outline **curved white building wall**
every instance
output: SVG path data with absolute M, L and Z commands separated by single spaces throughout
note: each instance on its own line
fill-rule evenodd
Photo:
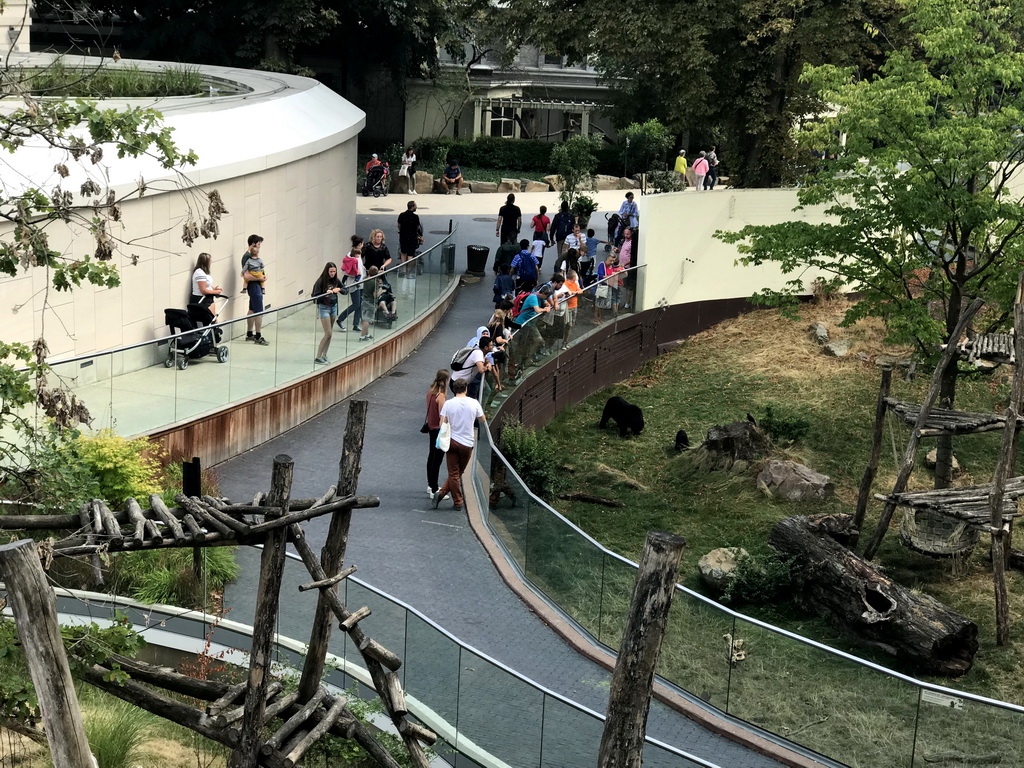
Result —
M 740 255 L 736 246 L 722 242 L 713 236 L 717 230 L 736 231 L 747 225 L 765 225 L 798 219 L 818 224 L 827 220 L 822 207 L 794 211 L 798 203 L 796 189 L 724 189 L 698 193 L 693 191 L 637 197 L 640 214 L 640 263 L 647 265 L 639 273 L 637 306 L 644 309 L 711 299 L 748 298 L 765 288 L 780 289 L 791 279 L 802 277 L 805 293 L 810 293 L 811 282 L 821 273 L 810 271 L 803 274 L 783 275 L 777 264 L 742 266 L 736 263 Z
M 179 149 L 195 151 L 200 161 L 178 177 L 149 158 L 117 160 L 115 151 L 107 152 L 101 170 L 119 194 L 133 189 L 141 177 L 146 181 L 146 195 L 124 202 L 117 237 L 131 244 L 120 246 L 116 259 L 122 286 L 110 290 L 86 285 L 67 293 L 50 289 L 48 271 L 38 268 L 0 279 L 0 312 L 4 341 L 29 341 L 44 334 L 50 346 L 50 359 L 66 358 L 167 336 L 163 313 L 165 307 L 184 307 L 191 289 L 191 276 L 198 253 L 209 252 L 213 256 L 212 276 L 231 298 L 222 317 L 228 319 L 246 314 L 247 300 L 241 296 L 240 257 L 251 232 L 265 237 L 261 255 L 267 263 L 267 304 L 273 308 L 307 296 L 325 261 L 341 259 L 355 225 L 356 138 L 366 119 L 362 112 L 322 84 L 303 77 L 202 66 L 203 75 L 217 79 L 218 93 L 178 98 L 103 102 L 104 107 L 131 105 L 152 107 L 161 111 Z M 63 156 L 44 146 L 26 146 L 13 155 L 0 152 L 0 182 L 8 195 L 20 178 L 49 191 L 59 180 L 52 168 Z M 218 190 L 226 208 L 217 240 L 198 239 L 190 248 L 180 238 L 190 208 L 205 216 L 205 204 L 188 189 Z M 96 245 L 87 231 L 58 224 L 50 229 L 51 245 L 69 255 L 92 253 Z M 70 176 L 62 185 L 76 193 L 86 175 L 69 161 Z M 46 56 L 16 57 L 22 62 L 47 62 Z M 147 68 L 174 66 L 155 62 L 136 62 Z

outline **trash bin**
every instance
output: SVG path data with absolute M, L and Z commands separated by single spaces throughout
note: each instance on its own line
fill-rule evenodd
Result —
M 476 245 L 467 245 L 467 266 L 466 273 L 475 276 L 482 277 L 486 275 L 487 262 L 489 253 L 489 248 L 484 246 Z
M 447 243 L 442 246 L 442 252 L 441 259 L 443 272 L 451 275 L 455 270 L 455 265 L 456 247 L 454 243 Z

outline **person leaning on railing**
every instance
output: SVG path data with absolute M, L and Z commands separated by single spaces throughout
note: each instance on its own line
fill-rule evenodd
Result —
M 537 325 L 537 318 L 551 311 L 548 301 L 552 291 L 550 286 L 545 286 L 526 297 L 515 320 L 520 327 L 514 338 L 514 348 L 515 358 L 523 368 L 540 361 L 539 351 L 544 342 L 540 330 Z

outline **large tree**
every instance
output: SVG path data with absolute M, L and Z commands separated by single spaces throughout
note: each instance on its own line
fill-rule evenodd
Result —
M 800 161 L 790 136 L 794 128 L 818 104 L 797 80 L 804 64 L 835 63 L 871 70 L 879 53 L 879 41 L 864 25 L 884 29 L 891 37 L 901 34 L 894 21 L 902 5 L 896 0 L 725 0 L 712 4 L 681 4 L 672 0 L 568 0 L 556 4 L 546 0 L 524 0 L 523 14 L 546 49 L 563 52 L 576 61 L 592 60 L 613 88 L 617 125 L 657 118 L 676 134 L 682 134 L 694 148 L 717 142 L 732 183 L 747 186 L 770 186 L 792 177 L 794 164 Z
M 988 308 L 979 325 L 984 332 L 1004 327 L 1011 313 L 1018 273 L 1024 268 L 1024 187 L 1019 176 L 1024 158 L 1024 59 L 1018 42 L 1024 23 L 1024 4 L 996 0 L 907 0 L 907 23 L 914 36 L 913 44 L 891 50 L 876 77 L 860 78 L 853 69 L 828 66 L 806 68 L 801 80 L 816 96 L 833 107 L 834 114 L 804 128 L 797 139 L 803 148 L 836 155 L 835 160 L 822 160 L 797 193 L 801 206 L 823 205 L 832 218 L 821 225 L 798 220 L 767 226 L 748 226 L 736 233 L 718 233 L 723 240 L 738 243 L 746 264 L 774 262 L 793 277 L 786 291 L 762 296 L 777 301 L 807 290 L 803 276 L 809 271 L 831 273 L 835 284 L 863 294 L 846 316 L 847 323 L 871 315 L 885 320 L 892 341 L 913 342 L 928 355 L 958 326 L 965 305 L 973 298 L 984 297 Z M 943 377 L 939 406 L 950 408 L 954 403 L 958 368 L 951 364 Z M 950 438 L 940 440 L 936 484 L 949 484 Z

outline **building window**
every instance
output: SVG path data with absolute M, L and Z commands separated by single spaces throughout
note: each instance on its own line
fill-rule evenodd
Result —
M 560 55 L 544 54 L 543 59 L 543 64 L 547 66 L 556 66 L 561 67 L 563 62 L 563 57 Z
M 514 135 L 515 110 L 511 107 L 505 108 L 491 108 L 490 136 L 511 137 Z

